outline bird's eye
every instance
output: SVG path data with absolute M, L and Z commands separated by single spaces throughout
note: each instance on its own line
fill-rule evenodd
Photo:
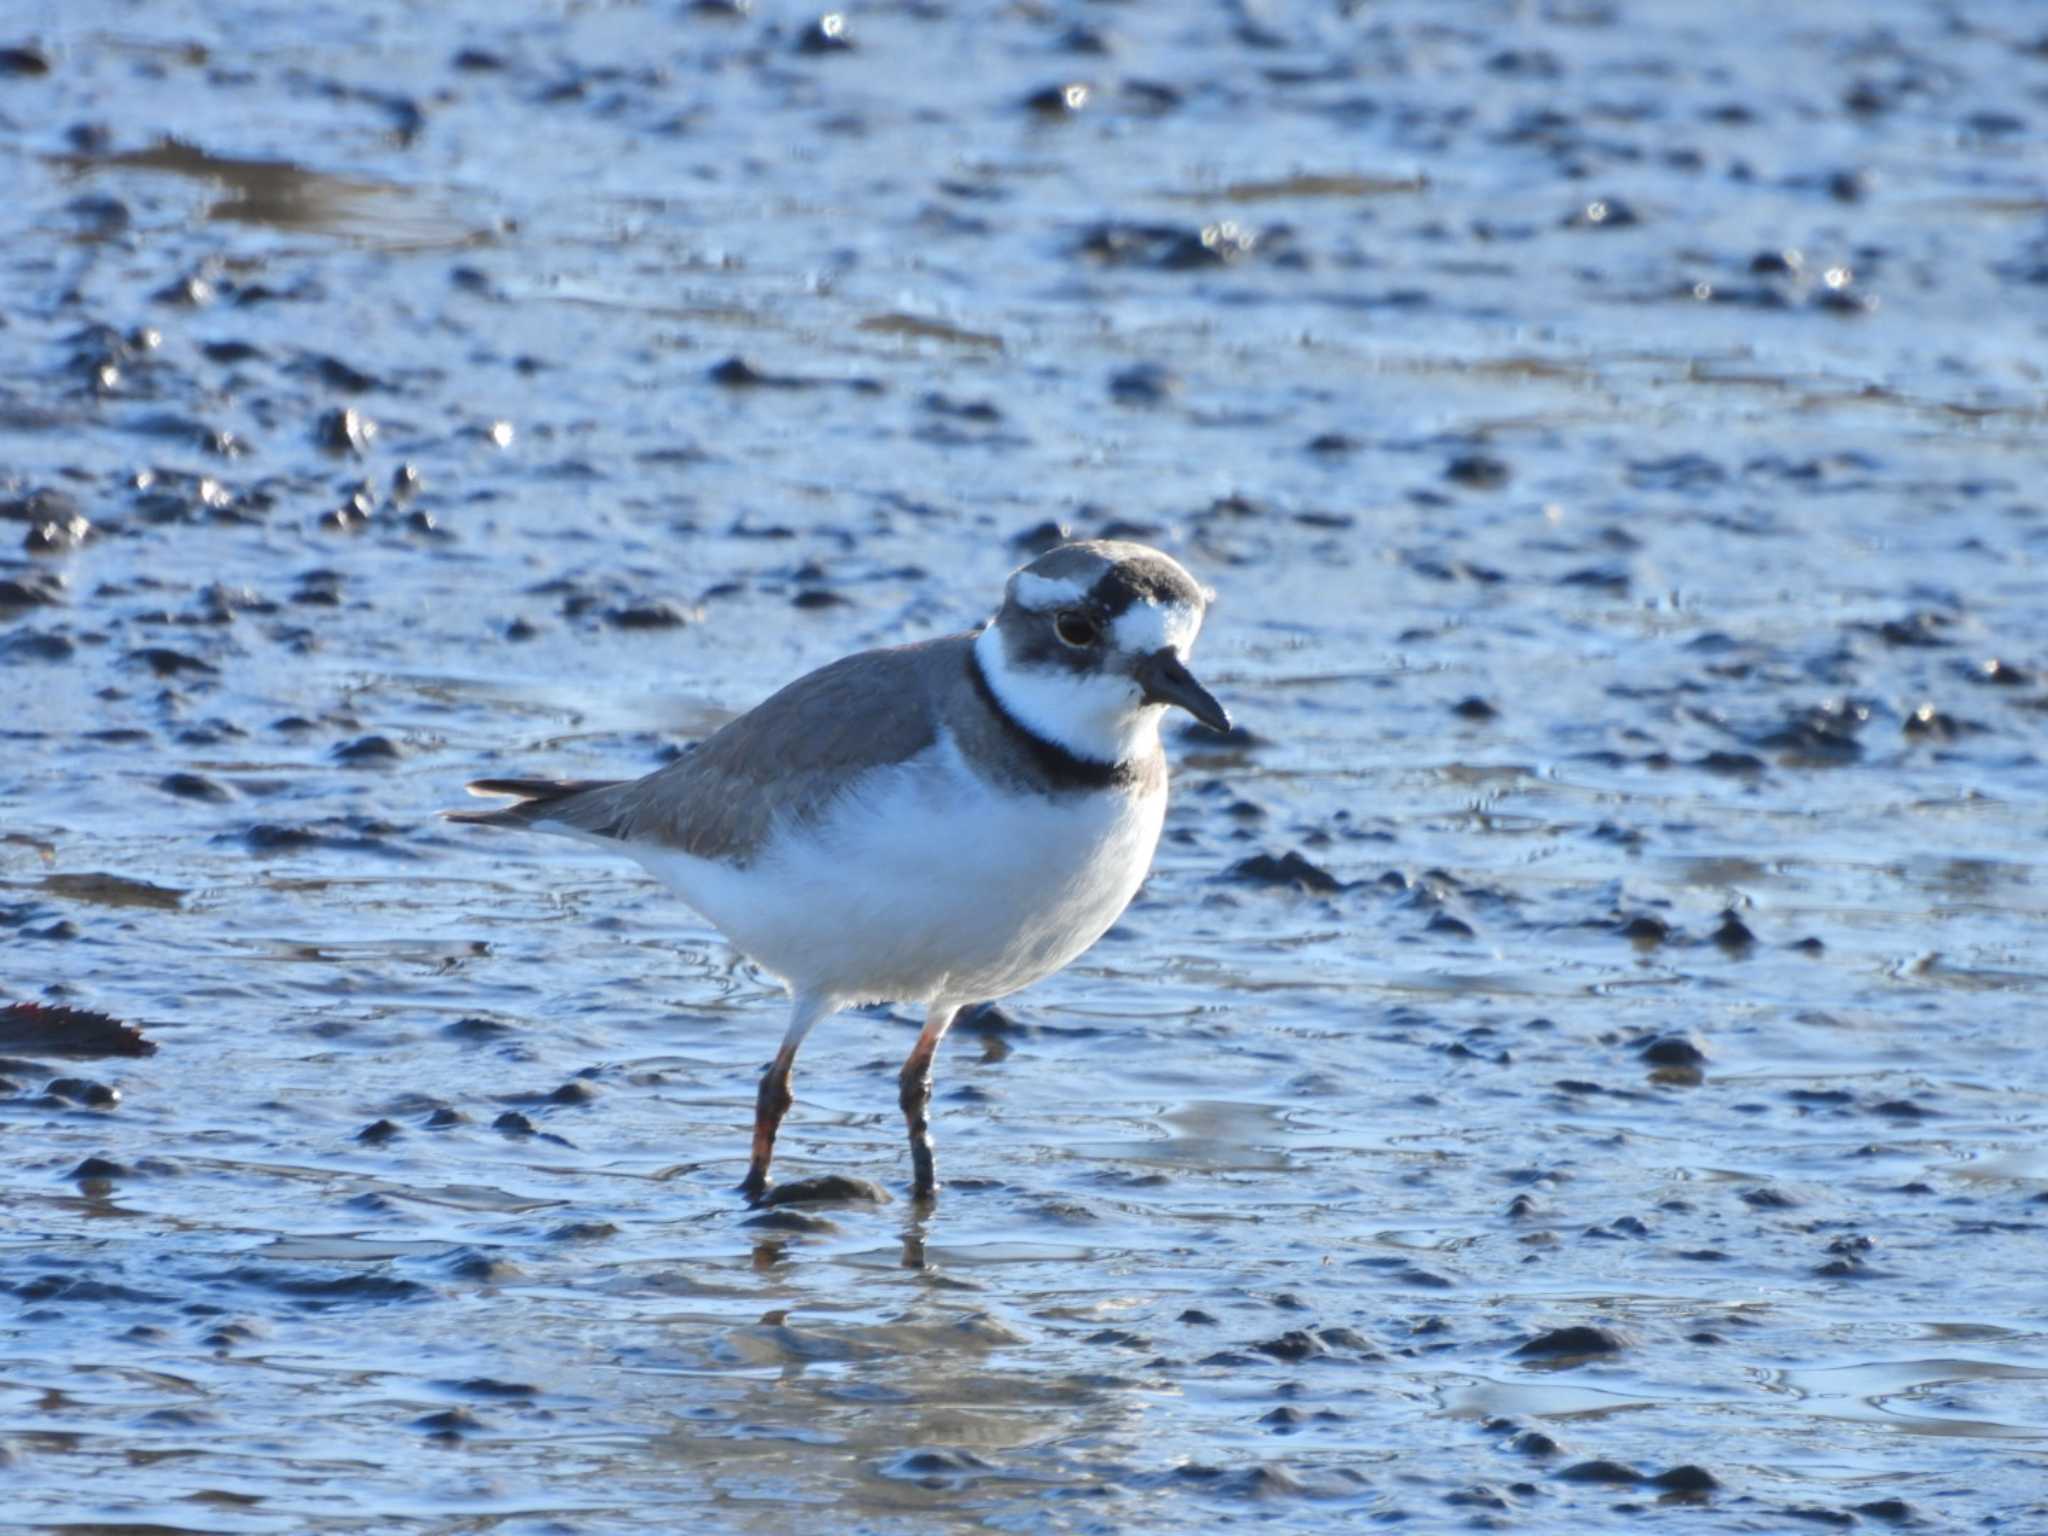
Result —
M 1099 636 L 1098 626 L 1092 618 L 1080 610 L 1065 610 L 1055 617 L 1055 631 L 1059 639 L 1066 645 L 1073 648 L 1085 648 L 1094 644 Z

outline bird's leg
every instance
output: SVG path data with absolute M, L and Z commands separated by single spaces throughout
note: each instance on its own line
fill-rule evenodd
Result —
M 778 1052 L 762 1079 L 758 1093 L 749 1170 L 740 1188 L 751 1204 L 759 1204 L 769 1187 L 768 1172 L 780 1123 L 793 1102 L 790 1077 L 796 1050 L 785 1044 Z
M 794 1101 L 789 1082 L 796 1054 L 809 1030 L 838 1006 L 832 999 L 802 995 L 795 997 L 791 1020 L 781 1046 L 762 1079 L 758 1094 L 749 1169 L 740 1189 L 752 1204 L 760 1204 L 769 1190 L 768 1174 L 779 1125 Z
M 901 1071 L 899 1099 L 908 1128 L 913 1168 L 913 1198 L 927 1202 L 935 1196 L 937 1187 L 929 1119 L 933 1058 L 941 1040 L 962 1009 L 957 1005 L 935 1003 L 928 1008 L 925 1026 Z

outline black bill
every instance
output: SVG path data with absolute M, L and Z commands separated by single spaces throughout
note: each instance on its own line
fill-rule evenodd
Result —
M 1230 718 L 1223 707 L 1192 674 L 1169 647 L 1140 659 L 1134 671 L 1146 702 L 1177 706 L 1186 710 L 1202 723 L 1217 731 L 1228 731 L 1231 727 Z

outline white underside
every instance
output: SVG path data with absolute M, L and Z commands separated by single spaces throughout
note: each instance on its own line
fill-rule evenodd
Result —
M 1004 996 L 1058 970 L 1091 946 L 1124 910 L 1149 869 L 1166 810 L 1164 787 L 1143 796 L 1121 789 L 1052 796 L 996 792 L 972 772 L 948 735 L 910 762 L 875 770 L 850 788 L 819 823 L 783 829 L 744 869 L 661 848 L 604 843 L 632 855 L 794 992 L 841 1004 L 865 1001 L 958 1004 Z

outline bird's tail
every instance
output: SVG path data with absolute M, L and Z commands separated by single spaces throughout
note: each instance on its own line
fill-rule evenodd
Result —
M 470 782 L 466 787 L 470 794 L 482 797 L 515 797 L 515 804 L 488 811 L 442 811 L 442 818 L 453 822 L 512 828 L 532 828 L 536 823 L 560 818 L 560 802 L 589 792 L 613 788 L 619 781 L 591 780 L 484 779 Z

